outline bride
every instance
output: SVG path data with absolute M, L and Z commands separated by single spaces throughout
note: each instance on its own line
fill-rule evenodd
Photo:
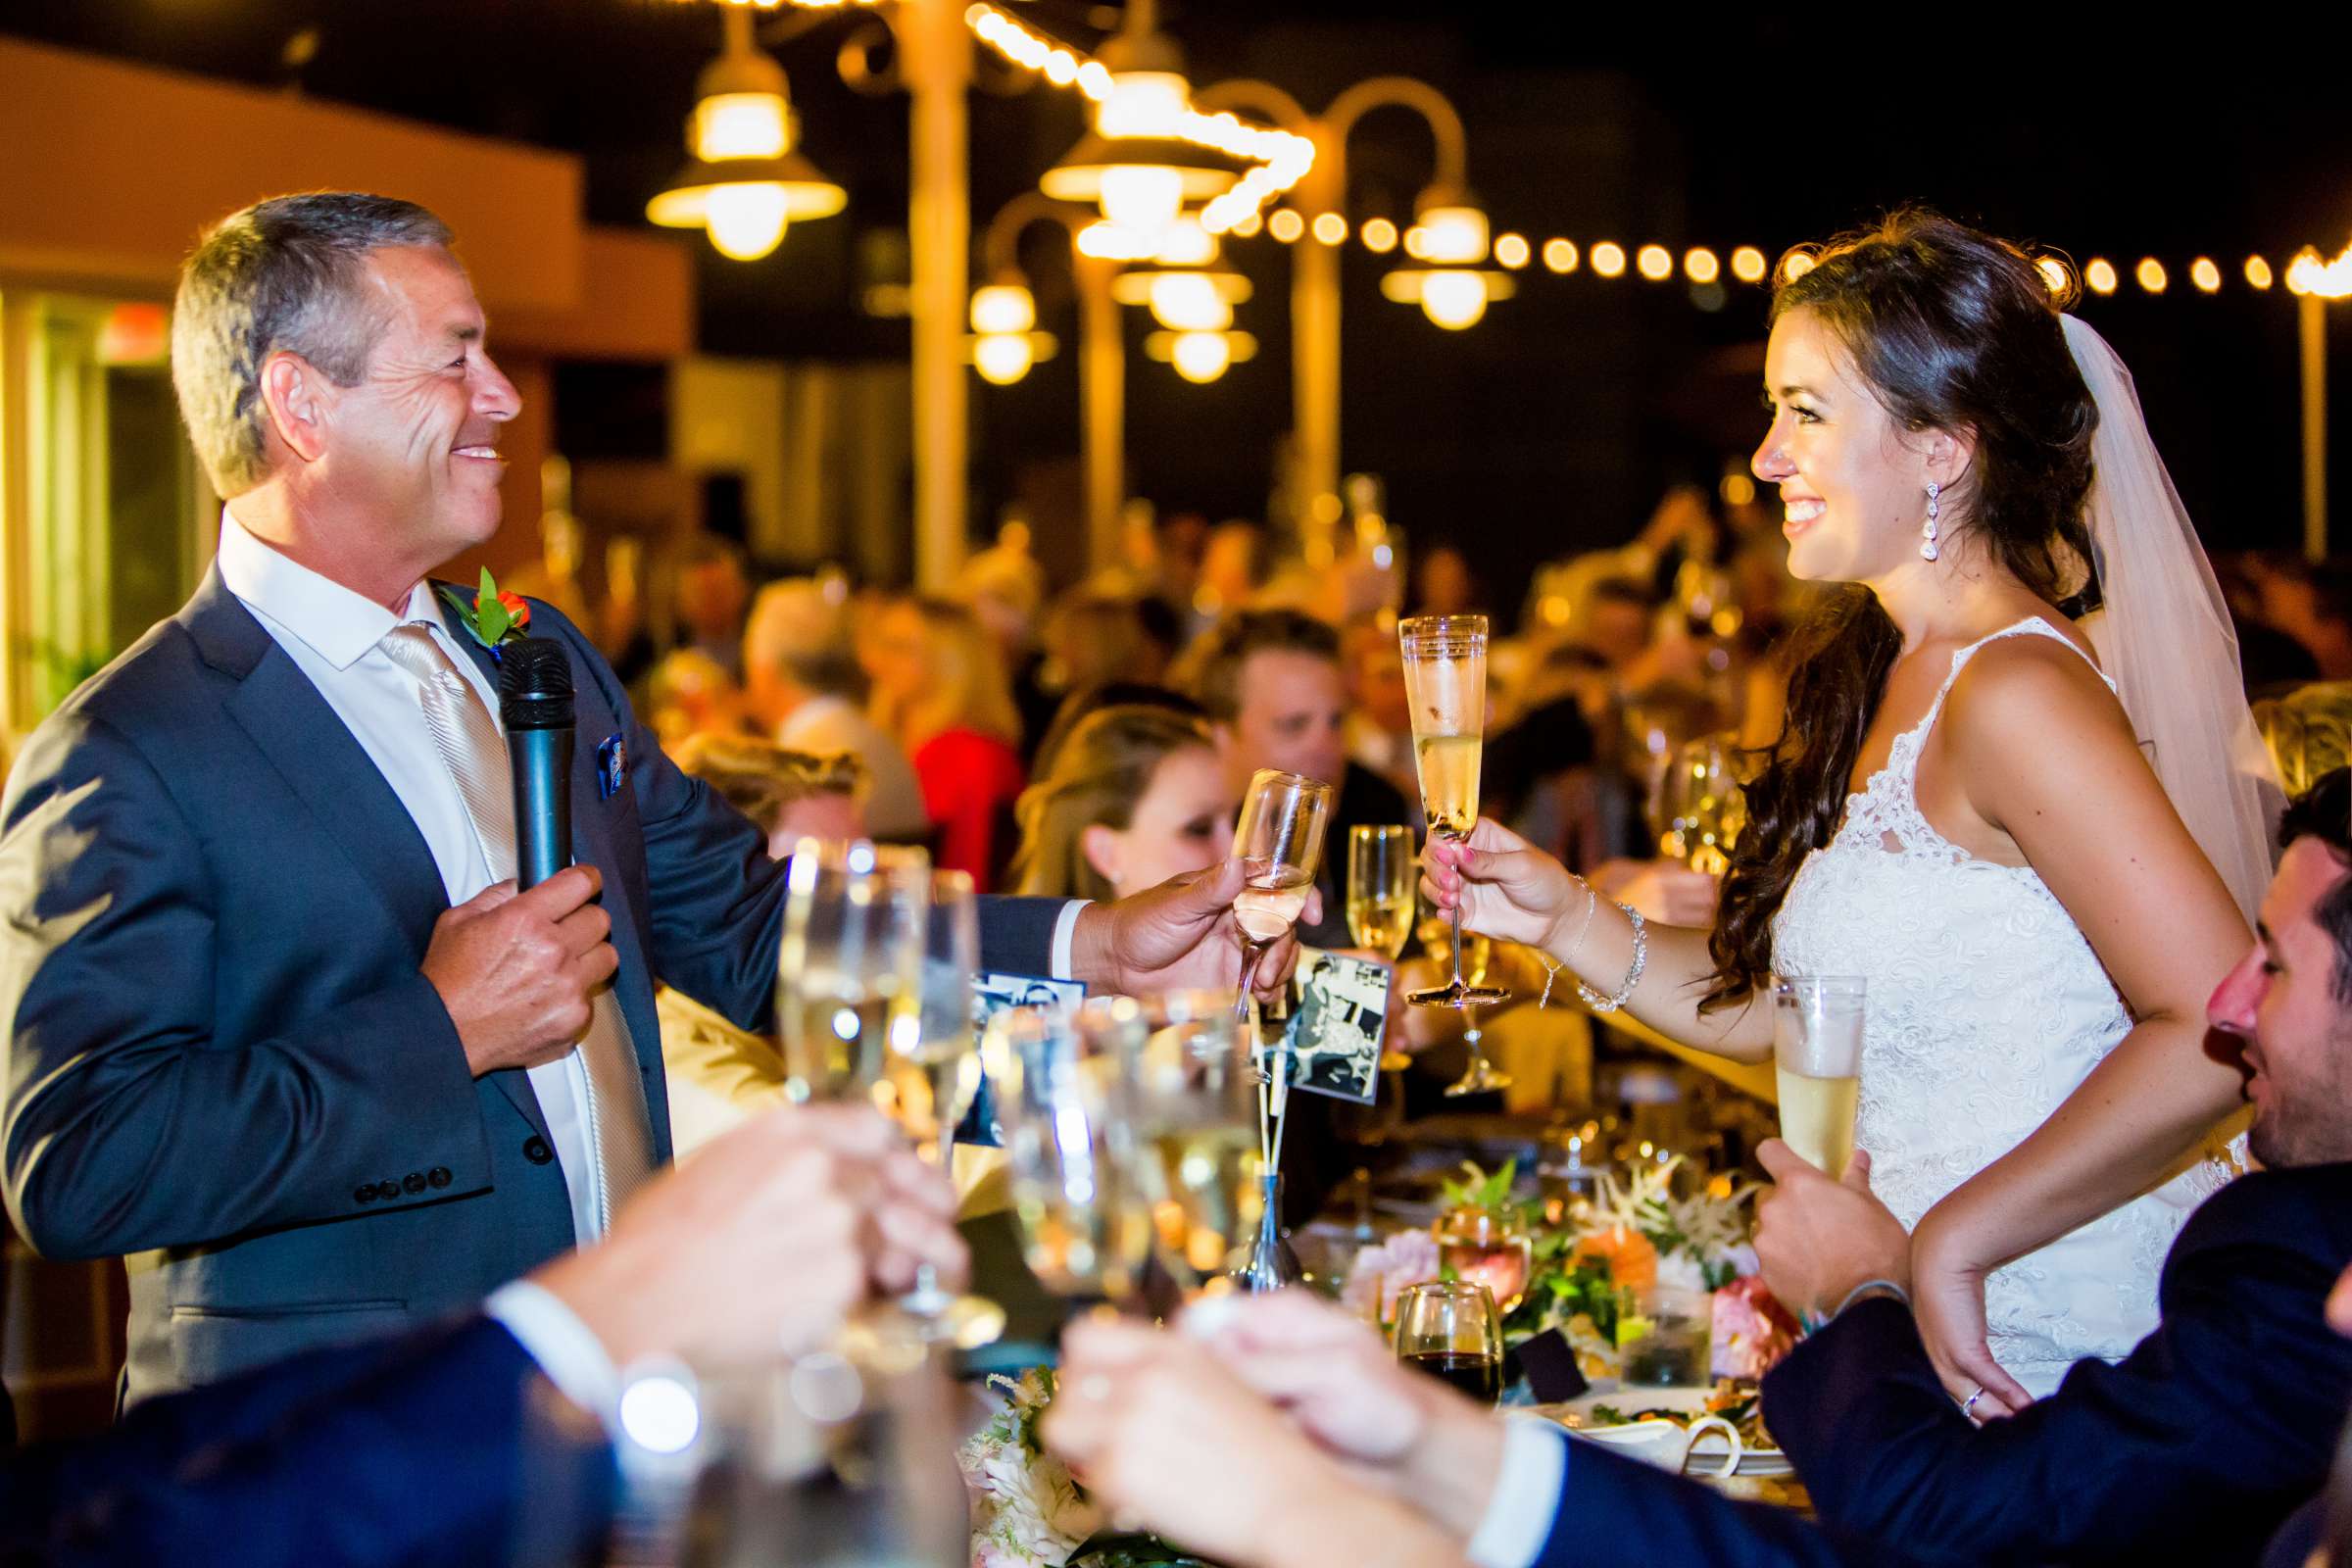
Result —
M 2148 439 L 2128 375 L 2096 333 L 2060 312 L 2035 265 L 2012 246 L 1931 214 L 1910 212 L 1828 247 L 1776 296 L 1765 369 L 1771 421 L 1752 470 L 1781 491 L 1793 576 L 1840 584 L 1794 647 L 1786 726 L 1756 782 L 1713 931 L 1642 924 L 1503 828 L 1481 820 L 1466 846 L 1432 840 L 1430 891 L 1475 930 L 1541 948 L 1605 1011 L 1612 1001 L 1665 1035 L 1742 1061 L 1770 1058 L 1772 974 L 1865 976 L 1867 1014 L 1857 1144 L 1871 1152 L 1871 1185 L 1912 1231 L 1917 1320 L 1947 1388 L 1980 1419 L 2020 1409 L 2082 1356 L 2119 1357 L 2155 1325 L 2157 1268 L 2187 1209 L 2223 1176 L 2194 1152 L 2240 1098 L 2235 1066 L 2205 1052 L 2205 1000 L 2249 945 L 2248 920 L 2270 872 L 2264 808 L 2277 799 L 2239 690 L 2235 644 L 2203 555 Z M 2090 635 L 2055 607 L 2089 562 L 2106 602 Z

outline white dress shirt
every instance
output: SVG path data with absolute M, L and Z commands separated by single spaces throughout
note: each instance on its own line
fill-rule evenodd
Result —
M 1556 1518 L 1565 1485 L 1570 1446 L 1566 1434 L 1552 1423 L 1532 1415 L 1505 1416 L 1505 1442 L 1495 1485 L 1486 1511 L 1464 1553 L 1474 1568 L 1529 1568 L 1541 1557 Z
M 428 582 L 416 585 L 401 616 L 291 560 L 249 534 L 224 508 L 217 561 L 224 584 L 313 683 L 390 785 L 430 850 L 453 907 L 477 895 L 493 882 L 486 856 L 452 775 L 441 760 L 419 703 L 416 679 L 390 660 L 379 644 L 398 623 L 423 621 L 458 670 L 472 683 L 496 723 L 500 705 L 494 684 L 444 622 Z M 586 1103 L 585 1067 L 576 1050 L 527 1072 L 568 1190 L 576 1237 L 583 1245 L 600 1235 L 594 1180 L 595 1155 L 581 1107 Z

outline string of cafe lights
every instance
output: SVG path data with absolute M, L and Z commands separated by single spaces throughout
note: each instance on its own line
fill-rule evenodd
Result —
M 1697 288 L 1729 282 L 1760 286 L 1775 278 L 1794 279 L 1815 265 L 1811 252 L 1801 247 L 1785 252 L 1776 264 L 1759 246 L 1741 245 L 1724 253 L 1703 245 L 1677 252 L 1657 242 L 1631 247 L 1606 238 L 1584 245 L 1561 235 L 1536 242 L 1515 230 L 1495 234 L 1492 249 L 1494 263 L 1505 270 L 1525 273 L 1538 266 L 1556 276 L 1586 271 L 1609 281 L 1631 276 L 1658 284 L 1679 278 Z M 2045 251 L 2035 262 L 2053 292 L 2112 296 L 2132 285 L 2150 297 L 2172 292 L 2178 274 L 2195 293 L 2214 296 L 2230 286 L 2228 271 L 2210 256 L 2196 256 L 2177 274 L 2158 257 L 2141 257 L 2127 274 L 2116 263 L 2095 255 L 2077 268 L 2068 258 Z M 1232 231 L 1244 239 L 1263 233 L 1280 243 L 1358 244 L 1371 255 L 1385 256 L 1401 249 L 1415 260 L 1424 259 L 1421 231 L 1376 217 L 1354 226 L 1340 213 L 1326 212 L 1309 220 L 1296 209 L 1282 208 L 1261 219 L 1245 220 Z M 2341 297 L 2352 290 L 2352 250 L 2329 264 L 2309 246 L 2282 264 L 2251 254 L 2236 270 L 2245 288 L 2264 293 L 2282 282 L 2288 294 Z
M 1103 110 L 1099 128 L 1111 136 L 1164 136 L 1220 152 L 1253 165 L 1230 188 L 1208 201 L 1199 215 L 1202 227 L 1213 235 L 1236 231 L 1295 186 L 1312 168 L 1316 152 L 1310 139 L 1286 130 L 1250 124 L 1230 112 L 1204 113 L 1186 104 L 1152 103 L 1124 111 L 1115 93 L 1112 74 L 1102 64 L 1044 35 L 999 8 L 980 0 L 966 8 L 963 19 L 977 38 L 1013 66 L 1041 74 L 1054 86 L 1076 89 Z
M 1316 154 L 1311 140 L 1289 131 L 1248 123 L 1235 115 L 1154 103 L 1136 112 L 1133 123 L 1104 122 L 1106 134 L 1168 136 L 1229 155 L 1251 166 L 1231 188 L 1206 203 L 1198 216 L 1207 233 L 1249 239 L 1262 232 L 1281 243 L 1359 244 L 1371 255 L 1387 255 L 1400 248 L 1413 260 L 1425 260 L 1422 230 L 1377 217 L 1353 226 L 1342 213 L 1324 212 L 1310 221 L 1293 207 L 1266 212 L 1310 172 Z M 1631 248 L 1606 238 L 1583 246 L 1563 235 L 1537 242 L 1513 230 L 1493 237 L 1492 261 L 1506 272 L 1590 273 L 1610 281 L 1632 275 L 1656 284 L 1683 278 L 1696 291 L 1799 276 L 1814 265 L 1810 251 L 1798 246 L 1772 262 L 1760 247 L 1740 244 L 1725 254 L 1701 245 L 1676 252 L 1657 242 Z M 962 15 L 966 26 L 1004 61 L 1115 111 L 1113 74 L 1102 63 L 1028 26 L 988 0 L 976 0 Z M 2116 263 L 2095 254 L 2077 268 L 2067 257 L 2047 251 L 2035 260 L 2054 294 L 2106 298 L 2126 291 L 2127 281 L 2147 297 L 2174 292 L 2175 271 L 2158 257 L 2142 256 L 2126 274 Z M 2235 270 L 2245 288 L 2266 293 L 2281 282 L 2288 294 L 2352 298 L 2352 247 L 2330 261 L 2307 246 L 2282 264 L 2252 254 Z M 868 9 L 884 0 L 716 0 L 721 5 L 765 11 Z M 2211 297 L 2230 285 L 2223 264 L 2202 254 L 2180 269 L 2189 292 Z M 1111 260 L 1134 261 L 1115 226 L 1104 222 L 1080 234 L 1080 248 Z

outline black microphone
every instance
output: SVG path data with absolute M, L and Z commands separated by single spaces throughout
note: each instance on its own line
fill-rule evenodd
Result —
M 511 752 L 518 888 L 527 890 L 571 864 L 570 782 L 575 721 L 573 685 L 567 651 L 559 640 L 530 636 L 499 645 L 501 714 Z

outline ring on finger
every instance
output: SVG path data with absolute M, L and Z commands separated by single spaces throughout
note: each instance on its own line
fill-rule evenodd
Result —
M 1961 1412 L 1974 1421 L 1974 1409 L 1979 1400 L 1984 1397 L 1987 1390 L 1980 1384 L 1961 1404 Z

